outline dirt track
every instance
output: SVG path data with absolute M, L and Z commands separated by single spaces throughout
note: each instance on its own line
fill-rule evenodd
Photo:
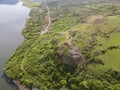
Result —
M 47 10 L 47 19 L 46 17 L 47 21 L 47 24 L 44 29 L 39 33 L 41 34 L 43 34 L 47 33 L 49 29 L 51 24 L 50 12 L 49 5 L 48 7 L 47 3 L 45 3 L 45 6 Z

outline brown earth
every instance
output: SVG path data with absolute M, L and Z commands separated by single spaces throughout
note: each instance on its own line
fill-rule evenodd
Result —
M 97 15 L 95 16 L 91 16 L 87 18 L 87 23 L 96 24 L 100 24 L 104 22 L 105 21 L 105 17 L 101 15 Z
M 12 82 L 17 86 L 19 90 L 26 90 L 26 89 L 25 85 L 21 85 L 19 81 L 17 80 L 13 80 Z

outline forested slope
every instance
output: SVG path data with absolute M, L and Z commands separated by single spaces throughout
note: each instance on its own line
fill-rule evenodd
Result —
M 19 80 L 21 84 L 25 84 L 27 89 L 36 88 L 43 90 L 120 90 L 120 38 L 120 5 L 118 0 L 113 2 L 109 0 L 79 0 L 50 0 L 46 3 L 44 3 L 40 6 L 32 9 L 30 13 L 30 17 L 27 21 L 25 29 L 23 31 L 24 37 L 25 35 L 25 40 L 22 44 L 13 54 L 9 59 L 4 70 L 7 76 L 12 80 Z M 49 19 L 51 20 L 50 26 L 46 32 L 41 34 L 49 24 Z M 48 8 L 50 12 L 48 15 Z M 49 16 L 50 13 L 50 18 Z

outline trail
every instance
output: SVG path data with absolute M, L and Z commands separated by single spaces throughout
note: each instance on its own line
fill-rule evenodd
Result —
M 43 27 L 42 31 L 37 33 L 38 34 L 42 34 L 40 35 L 47 33 L 50 27 L 51 23 L 50 10 L 50 9 L 46 2 L 45 1 L 45 6 L 47 10 L 47 19 L 46 17 L 47 24 L 43 26 Z
M 44 3 L 47 10 L 47 25 L 45 25 L 43 26 L 43 30 L 42 31 L 37 33 L 38 34 L 42 34 L 40 35 L 47 33 L 49 29 L 51 24 L 50 11 L 49 7 L 46 2 Z M 25 57 L 27 53 L 28 51 L 29 53 L 29 49 L 28 49 L 25 54 L 24 57 L 24 58 L 21 65 L 21 69 L 22 69 L 24 73 L 27 73 L 25 69 L 24 70 Z

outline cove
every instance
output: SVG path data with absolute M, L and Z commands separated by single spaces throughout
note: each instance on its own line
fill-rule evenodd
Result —
M 28 18 L 30 10 L 29 8 L 22 6 L 22 2 L 16 2 L 16 0 L 15 0 L 15 4 L 14 2 L 7 2 L 7 0 L 3 0 L 2 0 L 3 2 L 1 2 L 0 7 L 0 90 L 17 90 L 17 89 L 13 84 L 8 82 L 8 80 L 5 76 L 3 70 L 4 66 L 5 68 L 5 62 L 6 64 L 7 60 L 17 47 L 23 42 L 24 38 L 25 37 L 21 34 L 23 29 L 25 25 L 25 20 Z M 4 4 L 4 1 L 6 1 L 5 2 Z M 9 1 L 11 0 L 8 0 Z

